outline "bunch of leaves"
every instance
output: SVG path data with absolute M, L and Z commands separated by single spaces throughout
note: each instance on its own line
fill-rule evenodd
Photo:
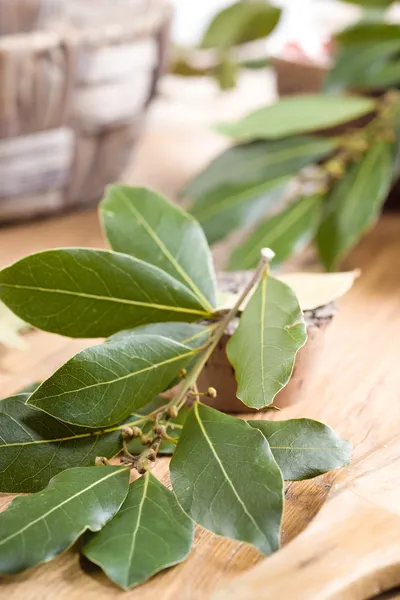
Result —
M 250 1 L 240 0 L 217 13 L 210 22 L 197 49 L 200 53 L 200 61 L 191 59 L 193 49 L 181 49 L 176 51 L 173 68 L 173 72 L 178 75 L 187 76 L 212 75 L 217 79 L 221 89 L 229 89 L 235 87 L 238 72 L 241 67 L 250 68 L 259 68 L 264 67 L 267 61 L 266 57 L 259 57 L 255 60 L 241 60 L 237 55 L 236 49 L 244 44 L 265 38 L 271 34 L 280 20 L 281 10 L 275 6 L 264 0 L 256 0 Z M 211 51 L 212 55 L 211 60 L 201 61 L 201 50 Z
M 391 93 L 378 100 L 358 96 L 312 95 L 293 96 L 253 112 L 236 122 L 217 126 L 217 130 L 234 140 L 235 144 L 212 161 L 181 193 L 190 202 L 190 210 L 202 226 L 211 244 L 222 240 L 235 230 L 244 229 L 244 240 L 237 244 L 226 265 L 229 270 L 248 269 L 256 266 L 260 247 L 270 247 L 275 253 L 274 265 L 281 263 L 313 241 L 323 264 L 328 271 L 333 269 L 377 219 L 399 166 L 400 101 L 397 93 Z M 363 117 L 366 124 L 354 129 L 350 121 Z M 337 125 L 344 129 L 338 134 Z
M 333 66 L 329 72 L 325 84 L 325 90 L 336 92 L 348 89 L 356 89 L 362 92 L 381 92 L 389 88 L 400 89 L 400 25 L 395 23 L 388 23 L 382 18 L 368 19 L 364 18 L 359 22 L 338 33 L 335 37 L 335 44 L 337 48 Z
M 227 351 L 238 382 L 238 396 L 247 407 L 267 408 L 291 377 L 296 354 L 306 341 L 306 326 L 296 293 L 285 283 L 269 275 L 270 252 L 264 251 L 252 278 L 230 309 L 222 310 L 216 304 L 215 276 L 209 248 L 200 225 L 190 216 L 151 190 L 112 186 L 101 206 L 102 224 L 112 250 L 56 249 L 28 256 L 0 272 L 0 297 L 16 314 L 35 327 L 74 337 L 100 337 L 106 340 L 78 353 L 39 386 L 0 401 L 0 492 L 32 494 L 14 499 L 7 510 L 0 515 L 0 574 L 12 574 L 51 560 L 81 537 L 82 553 L 125 590 L 137 585 L 159 571 L 184 560 L 192 546 L 194 522 L 220 535 L 252 544 L 266 555 L 279 548 L 283 503 L 284 480 L 301 480 L 344 466 L 350 459 L 352 446 L 324 424 L 308 419 L 273 422 L 260 419 L 249 422 L 223 414 L 199 401 L 202 397 L 215 398 L 215 389 L 198 392 L 196 379 L 245 300 L 239 327 L 230 340 Z M 170 469 L 172 491 L 150 474 L 150 465 L 162 453 L 173 453 Z M 113 466 L 109 459 L 118 457 L 123 466 Z M 130 484 L 130 470 L 140 475 Z

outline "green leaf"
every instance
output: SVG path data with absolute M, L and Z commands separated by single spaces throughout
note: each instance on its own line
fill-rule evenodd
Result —
M 50 250 L 26 257 L 0 272 L 0 297 L 13 312 L 35 327 L 72 337 L 106 337 L 120 330 L 156 321 L 193 321 L 208 315 L 194 294 L 174 278 L 156 267 L 126 255 L 106 251 L 74 248 L 68 249 Z
M 266 210 L 281 200 L 287 188 L 289 177 L 281 177 L 276 179 L 262 182 L 255 185 L 244 183 L 222 186 L 213 190 L 199 200 L 191 210 L 202 226 L 210 244 L 225 238 L 228 234 L 237 229 L 252 224 L 265 214 Z
M 341 438 L 329 427 L 317 421 L 302 418 L 283 421 L 274 421 L 262 420 L 248 421 L 249 425 L 261 431 L 268 441 L 272 452 L 285 480 L 290 480 L 294 481 L 312 478 L 332 470 L 338 469 L 350 463 L 352 452 L 352 443 Z
M 204 35 L 201 45 L 202 48 L 214 48 L 227 49 L 231 47 L 266 37 L 274 30 L 280 19 L 281 10 L 265 1 L 256 0 L 251 2 L 237 2 L 219 12 L 211 21 Z
M 152 264 L 168 273 L 191 290 L 206 312 L 210 312 L 215 304 L 215 277 L 211 254 L 204 234 L 198 223 L 188 214 L 154 191 L 144 188 L 135 188 L 119 185 L 115 185 L 108 188 L 106 195 L 100 206 L 100 213 L 108 241 L 115 251 L 125 253 Z
M 67 469 L 53 478 L 45 490 L 26 497 L 19 497 L 13 500 L 6 511 L 0 514 L 0 575 L 15 574 L 52 559 L 68 548 L 88 529 L 98 531 L 116 514 L 126 497 L 129 486 L 129 470 L 123 468 L 105 467 Z
M 266 555 L 278 550 L 283 506 L 283 482 L 281 473 L 274 459 L 265 437 L 242 420 L 224 414 L 196 402 L 188 417 L 170 465 L 172 486 L 183 509 L 195 522 L 219 535 L 249 543 L 253 545 Z
M 141 326 L 134 329 L 120 332 L 108 339 L 114 341 L 130 335 L 159 335 L 183 344 L 193 349 L 200 348 L 206 342 L 214 328 L 214 325 L 203 325 L 184 323 L 158 323 Z M 198 359 L 197 354 L 194 354 L 192 360 L 191 358 L 185 368 L 188 374 Z M 170 389 L 179 383 L 182 380 L 178 378 L 168 383 L 168 389 Z
M 185 367 L 197 351 L 161 336 L 144 335 L 142 336 L 129 336 L 85 349 L 67 362 L 39 387 L 29 399 L 28 404 L 36 407 L 64 422 L 87 427 L 105 427 L 121 422 L 131 414 L 147 404 L 159 393 L 165 390 L 181 369 Z
M 121 430 L 111 431 L 96 431 L 68 426 L 41 411 L 26 405 L 30 394 L 19 394 L 0 401 L 0 492 L 11 493 L 35 492 L 43 489 L 54 475 L 70 467 L 94 465 L 97 456 L 114 457 L 122 447 Z
M 292 204 L 281 212 L 270 217 L 256 228 L 242 244 L 236 247 L 230 258 L 228 265 L 228 270 L 241 270 L 250 269 L 258 265 L 261 248 L 266 247 L 270 248 L 275 252 L 274 267 L 287 259 L 292 255 L 304 248 L 314 237 L 318 224 L 321 211 L 321 196 L 315 195 L 303 198 Z
M 179 410 L 178 418 L 168 420 L 167 427 L 167 434 L 173 438 L 179 439 L 185 422 L 189 412 L 189 408 L 185 406 Z M 171 455 L 175 452 L 176 444 L 168 440 L 163 440 L 160 446 L 158 454 L 163 455 Z M 168 399 L 159 397 L 138 413 L 148 414 L 153 410 L 165 405 Z M 131 454 L 138 455 L 143 451 L 143 447 L 139 439 L 133 439 L 128 445 L 128 449 Z M 150 434 L 154 425 L 154 421 L 148 421 L 144 425 L 140 425 L 144 434 Z
M 400 51 L 400 39 L 394 40 L 383 41 L 379 43 L 369 42 L 359 43 L 348 48 L 344 48 L 337 56 L 333 67 L 328 74 L 325 84 L 325 89 L 330 90 L 340 90 L 347 87 L 370 88 L 376 88 L 385 87 L 400 80 L 400 75 L 399 62 L 395 60 L 393 64 L 387 62 L 390 58 Z
M 400 25 L 391 23 L 386 23 L 382 21 L 372 22 L 361 21 L 353 25 L 352 25 L 338 33 L 335 34 L 335 40 L 341 44 L 346 46 L 357 45 L 361 42 L 368 42 L 372 44 L 378 43 L 391 40 L 399 40 L 400 36 Z
M 364 83 L 364 87 L 371 89 L 385 89 L 389 87 L 398 87 L 400 83 L 400 60 L 396 59 L 397 60 L 389 60 L 386 64 L 382 65 L 381 69 L 377 72 L 368 77 Z
M 298 136 L 289 138 L 267 141 L 261 141 L 238 145 L 225 151 L 215 159 L 196 177 L 189 184 L 182 192 L 183 196 L 195 201 L 192 210 L 194 214 L 201 213 L 201 208 L 213 205 L 208 199 L 208 194 L 221 187 L 245 184 L 251 187 L 279 178 L 297 174 L 299 170 L 325 157 L 334 151 L 338 144 L 337 138 L 319 138 L 311 136 Z
M 187 556 L 193 542 L 194 528 L 192 522 L 181 509 L 173 493 L 157 480 L 154 476 L 148 472 L 143 476 L 132 483 L 127 497 L 119 513 L 99 533 L 92 535 L 83 548 L 83 554 L 91 561 L 100 566 L 109 578 L 125 590 L 129 589 L 147 580 L 159 571 L 182 562 Z
M 366 231 L 371 228 L 378 218 L 381 207 L 386 198 L 391 185 L 393 170 L 393 152 L 391 144 L 381 141 L 376 141 L 360 162 L 353 164 L 342 180 L 338 182 L 332 191 L 327 203 L 325 214 L 317 235 L 317 245 L 320 257 L 327 270 L 333 270 L 340 260 L 359 240 Z
M 330 128 L 362 116 L 374 110 L 376 103 L 373 99 L 353 96 L 340 96 L 317 94 L 319 95 L 300 95 L 287 97 L 272 105 L 267 106 L 252 112 L 237 122 L 217 125 L 216 130 L 223 134 L 240 141 L 248 141 L 258 139 L 273 139 Z
M 355 4 L 359 5 L 363 7 L 388 7 L 396 0 L 343 0 L 346 2 L 351 4 Z
M 304 318 L 297 299 L 292 289 L 287 285 L 268 275 L 264 276 L 243 312 L 237 329 L 227 344 L 227 356 L 235 370 L 238 385 L 237 396 L 246 405 L 253 408 L 260 409 L 272 403 L 277 393 L 289 382 L 298 350 L 306 343 L 307 335 Z
M 212 326 L 189 323 L 175 322 L 167 323 L 154 323 L 137 327 L 133 329 L 121 331 L 110 337 L 106 342 L 122 340 L 126 337 L 148 335 L 156 335 L 161 336 L 188 346 L 192 348 L 198 348 L 205 342 L 210 332 Z

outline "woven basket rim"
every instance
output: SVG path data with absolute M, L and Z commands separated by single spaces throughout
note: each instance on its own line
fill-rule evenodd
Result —
M 64 41 L 68 40 L 72 42 L 91 45 L 98 45 L 114 43 L 118 43 L 151 34 L 158 30 L 172 18 L 173 6 L 166 0 L 152 0 L 151 11 L 143 15 L 136 16 L 133 23 L 110 24 L 100 27 L 89 26 L 79 27 L 62 21 L 57 28 L 50 30 L 45 29 L 13 34 L 0 35 L 0 50 L 17 50 L 32 47 L 38 51 L 57 46 Z

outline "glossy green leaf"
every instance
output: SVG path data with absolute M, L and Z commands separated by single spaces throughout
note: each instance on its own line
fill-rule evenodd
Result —
M 192 522 L 181 509 L 173 493 L 162 484 L 148 471 L 144 476 L 132 483 L 127 497 L 119 513 L 99 533 L 92 535 L 83 548 L 83 554 L 91 561 L 100 566 L 109 578 L 124 589 L 129 589 L 145 581 L 160 571 L 183 561 L 189 553 L 193 541 L 194 527 Z
M 102 202 L 100 212 L 107 238 L 114 251 L 125 253 L 152 264 L 167 272 L 191 290 L 205 310 L 209 312 L 215 304 L 215 277 L 211 255 L 204 233 L 198 223 L 187 213 L 154 191 L 144 188 L 135 188 L 119 185 L 115 185 L 108 188 L 105 198 Z
M 106 251 L 74 248 L 45 251 L 26 257 L 0 272 L 0 299 L 19 316 L 32 325 L 41 329 L 73 337 L 106 337 L 120 330 L 148 323 L 162 321 L 193 321 L 208 315 L 193 292 L 169 275 L 156 267 L 126 255 Z
M 261 431 L 268 441 L 272 452 L 285 480 L 300 480 L 312 478 L 332 470 L 338 469 L 350 463 L 352 452 L 352 443 L 339 437 L 336 432 L 329 427 L 317 421 L 302 418 L 283 421 L 256 420 L 247 422 L 253 427 Z
M 115 341 L 121 339 L 127 335 L 159 335 L 175 341 L 195 349 L 200 348 L 208 339 L 213 329 L 213 325 L 201 325 L 189 323 L 178 323 L 173 322 L 169 323 L 157 323 L 141 326 L 134 329 L 120 332 L 108 339 Z M 189 361 L 185 368 L 187 372 L 190 372 L 198 357 L 196 353 Z M 168 383 L 168 389 L 173 387 L 182 380 L 178 378 Z
M 363 7 L 388 7 L 396 0 L 343 0 L 346 2 L 351 4 L 355 4 L 359 5 Z
M 313 238 L 317 229 L 320 215 L 322 198 L 317 195 L 305 197 L 264 221 L 254 230 L 242 244 L 236 247 L 230 258 L 228 265 L 228 270 L 240 270 L 251 269 L 259 263 L 260 251 L 263 247 L 271 248 L 275 253 L 274 266 L 278 265 L 297 252 L 303 249 Z
M 367 88 L 374 89 L 385 89 L 391 87 L 399 87 L 400 83 L 400 61 L 397 57 L 395 60 L 390 60 L 385 64 L 383 64 L 379 72 L 373 74 L 367 79 L 363 85 Z
M 389 143 L 377 140 L 359 163 L 353 164 L 342 180 L 337 183 L 333 190 L 326 206 L 326 211 L 317 235 L 317 244 L 320 257 L 327 270 L 333 270 L 340 260 L 359 240 L 366 231 L 371 228 L 378 218 L 381 207 L 386 198 L 391 185 L 393 170 L 393 149 Z
M 391 40 L 398 40 L 400 37 L 400 25 L 392 23 L 386 23 L 383 21 L 371 22 L 365 21 L 361 21 L 335 34 L 335 38 L 338 43 L 346 46 L 357 45 L 362 42 L 366 42 L 373 44 Z
M 327 129 L 352 120 L 374 110 L 375 104 L 374 99 L 352 96 L 306 95 L 291 96 L 283 99 L 272 105 L 267 106 L 252 112 L 237 122 L 218 125 L 216 131 L 240 141 L 249 141 L 257 139 L 272 139 L 324 129 Z
M 0 514 L 0 575 L 18 573 L 41 563 L 49 561 L 68 548 L 87 530 L 98 531 L 116 514 L 126 497 L 129 487 L 129 470 L 124 468 L 107 467 L 71 468 L 55 476 L 44 491 L 24 497 L 19 497 L 13 500 L 6 511 Z
M 242 313 L 238 327 L 227 344 L 227 355 L 234 368 L 238 385 L 237 396 L 246 405 L 253 408 L 260 409 L 272 403 L 277 393 L 289 382 L 298 350 L 306 343 L 307 335 L 304 318 L 295 294 L 290 287 L 269 275 L 265 275 Z
M 199 200 L 191 210 L 202 226 L 210 245 L 224 238 L 234 230 L 252 224 L 265 214 L 267 210 L 279 202 L 286 192 L 289 181 L 289 177 L 282 177 L 253 185 L 246 183 L 229 184 L 212 190 Z
M 108 342 L 121 340 L 127 337 L 147 335 L 156 335 L 161 336 L 188 346 L 192 348 L 197 348 L 202 345 L 207 338 L 211 330 L 211 326 L 191 323 L 173 322 L 167 323 L 154 323 L 137 327 L 133 329 L 121 331 L 115 334 L 106 341 Z
M 283 483 L 282 476 L 264 436 L 241 419 L 226 415 L 196 402 L 188 417 L 170 465 L 172 486 L 183 509 L 195 522 L 219 535 L 250 543 L 266 555 L 278 550 L 283 506 Z
M 365 88 L 379 88 L 394 84 L 400 80 L 400 75 L 399 62 L 394 60 L 393 65 L 389 59 L 400 51 L 400 39 L 384 41 L 378 43 L 368 42 L 360 43 L 344 49 L 337 56 L 335 62 L 326 79 L 325 86 L 326 90 L 339 90 L 350 87 Z
M 238 145 L 225 151 L 215 159 L 196 177 L 189 184 L 182 192 L 183 196 L 195 202 L 192 209 L 194 214 L 201 212 L 201 208 L 213 205 L 207 198 L 210 193 L 221 187 L 247 184 L 249 187 L 259 185 L 278 178 L 297 174 L 299 170 L 325 157 L 334 151 L 338 143 L 337 138 L 319 138 L 311 136 L 298 136 L 276 140 L 261 141 Z
M 144 335 L 142 336 L 129 336 L 85 349 L 67 362 L 39 387 L 29 399 L 28 404 L 36 407 L 64 422 L 87 427 L 107 427 L 121 422 L 131 414 L 147 404 L 159 393 L 165 390 L 169 384 L 188 363 L 196 351 L 188 347 L 161 336 Z
M 281 10 L 274 6 L 263 0 L 256 0 L 251 2 L 237 2 L 220 11 L 211 21 L 204 35 L 201 45 L 202 48 L 214 48 L 227 49 L 234 46 L 266 37 L 272 32 L 278 23 L 281 15 Z
M 30 394 L 19 394 L 0 401 L 0 492 L 12 493 L 36 492 L 44 488 L 53 476 L 66 469 L 72 467 L 93 465 L 97 456 L 114 457 L 122 446 L 121 431 L 96 431 L 68 426 L 45 413 L 25 404 Z

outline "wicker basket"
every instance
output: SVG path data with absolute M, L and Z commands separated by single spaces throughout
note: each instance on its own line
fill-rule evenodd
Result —
M 0 224 L 14 220 L 30 218 L 94 203 L 100 199 L 105 186 L 119 176 L 129 158 L 149 101 L 154 94 L 157 81 L 166 63 L 170 7 L 161 0 L 64 0 L 0 0 L 0 19 L 2 30 L 13 31 L 25 29 L 28 23 L 41 29 L 27 33 L 0 36 Z M 29 7 L 29 11 L 18 13 L 17 6 Z M 116 22 L 109 21 L 111 9 Z

